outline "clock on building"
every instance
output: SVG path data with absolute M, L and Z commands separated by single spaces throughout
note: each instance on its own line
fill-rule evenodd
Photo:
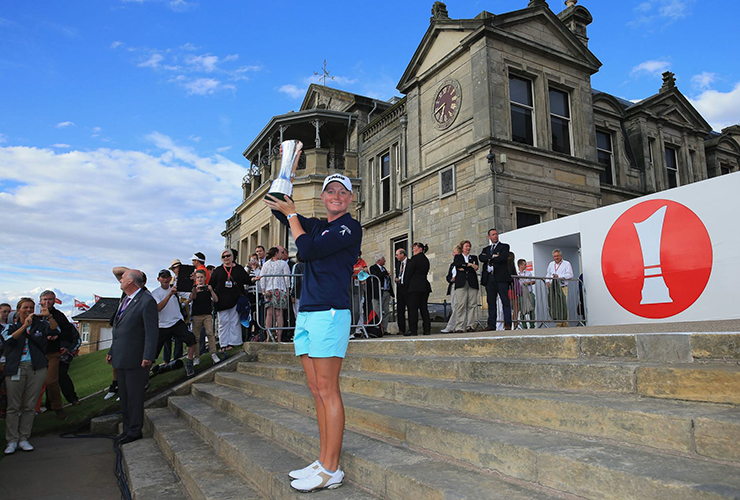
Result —
M 435 124 L 438 129 L 446 129 L 453 123 L 459 113 L 462 97 L 459 83 L 455 80 L 447 80 L 440 87 L 435 97 L 433 105 L 432 114 Z

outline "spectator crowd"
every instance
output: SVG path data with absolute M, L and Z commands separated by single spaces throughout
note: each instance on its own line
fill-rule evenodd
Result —
M 148 290 L 146 274 L 123 266 L 112 269 L 123 291 L 116 313 L 110 320 L 116 344 L 116 326 L 141 289 L 153 298 L 154 308 L 142 311 L 145 340 L 141 359 L 152 361 L 143 374 L 139 369 L 136 376 L 147 376 L 183 367 L 188 377 L 193 376 L 202 354 L 209 354 L 213 364 L 221 362 L 224 353 L 246 342 L 291 341 L 301 296 L 304 265 L 298 253 L 291 259 L 286 248 L 257 246 L 241 266 L 236 249 L 223 249 L 220 266 L 207 265 L 204 253 L 195 252 L 187 265 L 176 259 L 157 273 L 157 285 Z M 46 395 L 44 407 L 61 419 L 67 418 L 62 398 L 72 405 L 80 404 L 68 370 L 81 344 L 78 330 L 55 306 L 57 302 L 54 292 L 46 289 L 37 300 L 22 298 L 14 307 L 4 302 L 0 306 L 0 414 L 6 417 L 7 454 L 34 449 L 28 440 L 42 389 Z M 454 245 L 445 282 L 451 313 L 442 333 L 470 332 L 480 329 L 535 328 L 535 280 L 526 260 L 517 259 L 507 243 L 500 242 L 497 229 L 488 230 L 489 243 L 476 255 L 469 239 Z M 408 254 L 406 248 L 396 248 L 394 265 L 389 267 L 384 254 L 376 254 L 371 266 L 358 254 L 350 287 L 353 324 L 355 328 L 351 336 L 378 337 L 389 334 L 389 319 L 394 318 L 400 335 L 412 336 L 432 334 L 428 300 L 432 290 L 427 244 L 414 242 Z M 567 287 L 574 271 L 559 249 L 555 249 L 544 280 L 549 318 L 563 326 L 567 325 Z M 111 398 L 124 391 L 121 376 L 129 377 L 125 362 L 116 359 L 121 348 L 107 358 L 113 365 L 113 380 L 104 398 Z M 140 438 L 140 422 L 133 420 L 122 440 Z M 480 318 L 480 290 L 485 290 L 488 318 Z M 154 364 L 162 352 L 163 363 Z

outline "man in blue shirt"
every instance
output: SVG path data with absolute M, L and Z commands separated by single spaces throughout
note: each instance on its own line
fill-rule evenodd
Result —
M 314 396 L 320 435 L 321 449 L 319 459 L 303 469 L 291 471 L 291 486 L 298 491 L 314 491 L 322 489 L 333 489 L 341 486 L 344 474 L 339 465 L 345 419 L 339 384 L 339 375 L 348 344 L 351 324 L 350 299 L 348 286 L 361 244 L 362 230 L 360 223 L 349 215 L 348 208 L 353 199 L 352 181 L 340 174 L 331 174 L 324 180 L 321 197 L 326 207 L 327 221 L 303 217 L 296 213 L 293 200 L 288 197 L 283 201 L 267 195 L 265 202 L 279 220 L 289 226 L 297 247 L 305 264 L 298 318 L 296 322 L 294 341 L 296 355 L 300 356 L 307 378 L 309 388 Z

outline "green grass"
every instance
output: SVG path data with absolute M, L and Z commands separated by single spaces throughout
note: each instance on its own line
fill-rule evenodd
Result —
M 112 380 L 112 367 L 106 363 L 107 350 L 102 350 L 75 358 L 68 372 L 74 383 L 77 394 L 81 401 L 78 406 L 68 406 L 64 408 L 68 416 L 67 420 L 61 421 L 56 418 L 56 413 L 52 411 L 47 411 L 35 417 L 32 433 L 32 437 L 47 434 L 63 433 L 75 430 L 88 424 L 91 419 L 98 416 L 114 413 L 120 411 L 120 403 L 114 398 L 107 400 L 102 399 L 107 391 L 84 400 L 81 399 L 102 390 L 107 389 Z M 186 379 L 185 370 L 181 369 L 159 375 L 150 379 L 150 385 L 147 391 L 147 399 L 173 386 L 178 384 Z M 209 368 L 213 365 L 209 352 L 201 356 L 201 364 L 195 367 L 196 374 Z M 0 419 L 0 450 L 4 449 L 6 445 L 5 436 L 5 419 Z M 229 357 L 241 352 L 241 349 L 233 349 L 227 353 Z M 3 456 L 0 451 L 0 460 Z M 157 362 L 162 362 L 160 357 Z

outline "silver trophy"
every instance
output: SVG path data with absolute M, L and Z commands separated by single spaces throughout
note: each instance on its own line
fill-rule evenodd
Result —
M 292 178 L 297 167 L 303 145 L 301 141 L 295 140 L 288 140 L 281 143 L 281 166 L 277 177 L 272 183 L 268 195 L 281 200 L 284 200 L 286 196 L 291 197 L 293 188 Z

